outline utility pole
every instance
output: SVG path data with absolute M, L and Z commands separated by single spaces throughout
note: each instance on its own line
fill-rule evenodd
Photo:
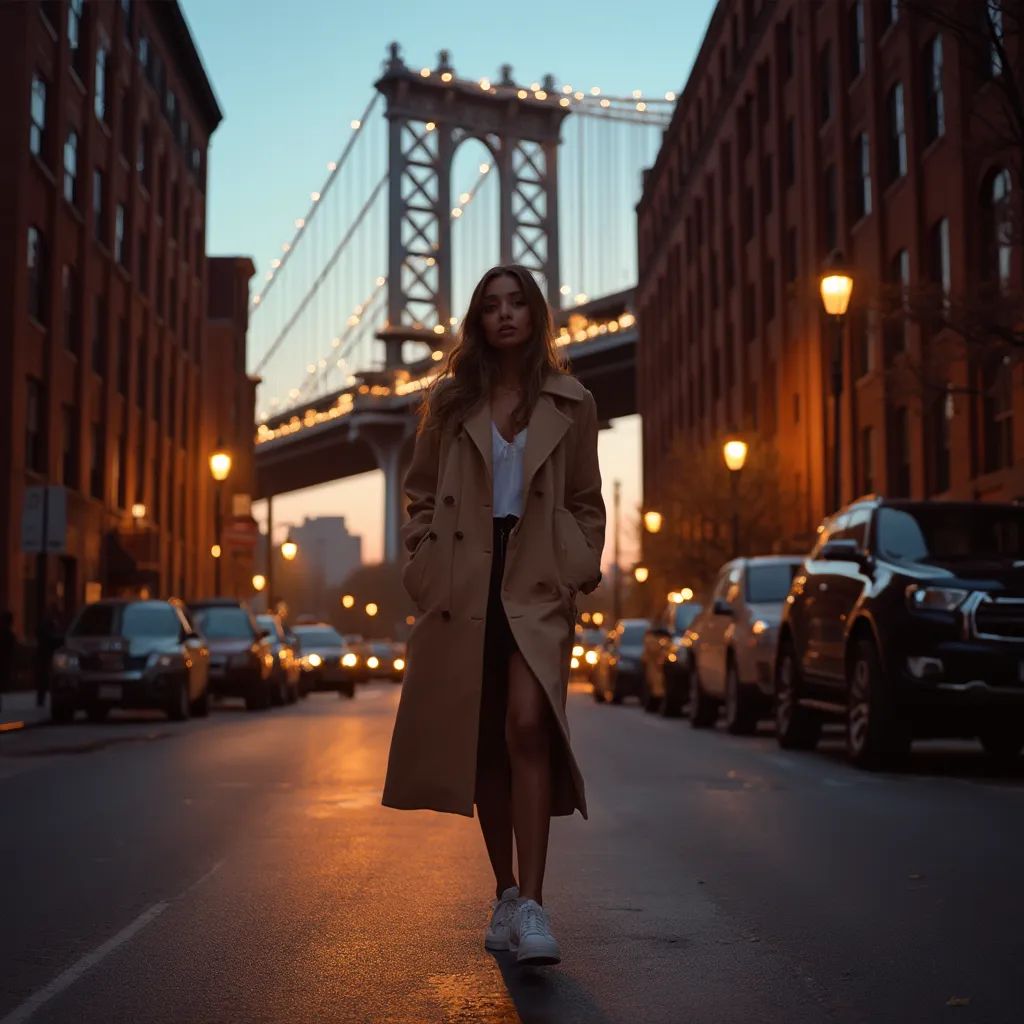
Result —
M 620 554 L 620 506 L 621 480 L 615 479 L 613 490 L 613 514 L 614 548 L 613 606 L 613 617 L 616 623 L 621 619 L 621 577 Z

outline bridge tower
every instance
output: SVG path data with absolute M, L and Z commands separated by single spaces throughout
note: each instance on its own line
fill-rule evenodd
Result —
M 468 138 L 478 138 L 492 154 L 492 167 L 499 174 L 500 262 L 518 262 L 535 272 L 552 308 L 560 307 L 557 165 L 560 125 L 568 110 L 554 101 L 552 76 L 545 77 L 541 98 L 514 83 L 511 66 L 503 66 L 501 80 L 493 84 L 457 78 L 445 50 L 440 52 L 436 69 L 413 70 L 406 66 L 394 42 L 376 88 L 386 97 L 389 126 L 389 242 L 388 321 L 376 336 L 386 344 L 386 368 L 393 371 L 403 366 L 402 343 L 409 340 L 423 341 L 437 349 L 448 334 L 452 312 L 451 167 L 456 148 Z M 444 327 L 444 334 L 433 331 L 436 324 Z

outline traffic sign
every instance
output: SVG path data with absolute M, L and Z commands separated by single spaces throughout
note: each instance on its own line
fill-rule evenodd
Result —
M 23 505 L 22 528 L 22 551 L 29 554 L 48 553 L 61 553 L 65 552 L 67 529 L 67 489 L 60 485 L 32 486 L 26 488 Z

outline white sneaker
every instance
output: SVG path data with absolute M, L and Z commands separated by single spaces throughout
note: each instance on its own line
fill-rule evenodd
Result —
M 551 931 L 549 919 L 546 910 L 533 899 L 519 901 L 513 916 L 510 932 L 509 949 L 517 953 L 517 963 L 538 965 L 549 965 L 559 963 L 561 958 L 559 946 Z
M 503 891 L 500 898 L 492 901 L 492 914 L 485 938 L 485 948 L 492 950 L 508 950 L 511 920 L 518 902 L 519 892 L 518 886 L 512 886 Z

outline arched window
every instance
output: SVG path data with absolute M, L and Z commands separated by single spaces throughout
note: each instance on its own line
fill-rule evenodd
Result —
M 983 249 L 981 265 L 986 279 L 998 283 L 1001 290 L 1009 285 L 1011 266 L 1011 178 L 1008 169 L 1001 168 L 993 171 L 986 178 L 981 197 L 982 215 L 982 243 Z
M 907 145 L 903 86 L 901 82 L 896 82 L 890 90 L 887 97 L 888 165 L 888 178 L 891 183 L 907 173 Z

